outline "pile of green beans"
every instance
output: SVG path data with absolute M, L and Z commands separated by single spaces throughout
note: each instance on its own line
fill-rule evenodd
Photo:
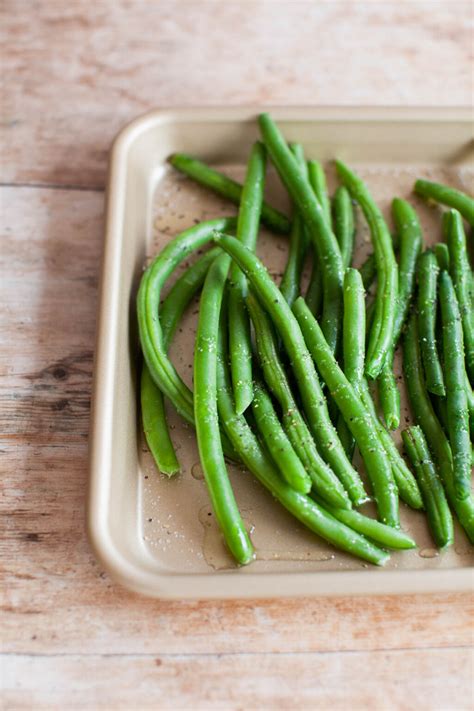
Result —
M 389 549 L 401 551 L 416 547 L 415 541 L 400 529 L 400 500 L 426 517 L 435 545 L 444 549 L 454 541 L 453 513 L 474 545 L 474 500 L 471 492 L 472 440 L 474 426 L 474 277 L 469 259 L 463 220 L 474 225 L 474 199 L 447 186 L 418 179 L 414 192 L 449 208 L 442 217 L 444 241 L 424 251 L 419 217 L 409 202 L 396 197 L 392 202 L 393 238 L 382 213 L 364 182 L 345 163 L 335 161 L 340 183 L 332 194 L 322 162 L 305 158 L 302 144 L 289 144 L 269 114 L 258 117 L 262 140 L 252 146 L 243 185 L 187 154 L 174 154 L 169 163 L 183 174 L 238 205 L 238 218 L 223 217 L 197 224 L 170 240 L 142 275 L 137 298 L 138 327 L 143 360 L 140 384 L 143 433 L 158 470 L 170 477 L 181 471 L 167 421 L 165 398 L 195 430 L 200 459 L 210 500 L 227 547 L 239 566 L 258 558 L 227 474 L 227 459 L 241 464 L 303 525 L 333 546 L 376 565 L 385 565 Z M 168 355 L 169 344 L 185 311 L 200 291 L 194 356 L 193 392 L 187 387 Z M 288 258 L 279 287 L 255 253 L 261 225 L 288 236 Z M 389 432 L 400 426 L 400 395 L 394 372 L 395 348 L 403 340 L 403 373 L 414 422 L 400 433 L 411 470 Z M 291 220 L 264 200 L 267 154 L 288 192 L 294 208 Z M 357 238 L 357 203 L 369 227 L 374 251 L 358 270 L 351 266 Z M 370 496 L 376 501 L 378 521 L 356 510 Z M 180 274 L 162 301 L 164 286 L 188 258 L 192 263 Z M 357 447 L 365 467 L 362 476 L 351 463 Z M 305 289 L 304 264 L 310 254 L 313 269 Z M 375 282 L 375 299 L 366 307 L 365 292 Z M 378 408 L 368 378 L 377 382 L 381 413 Z

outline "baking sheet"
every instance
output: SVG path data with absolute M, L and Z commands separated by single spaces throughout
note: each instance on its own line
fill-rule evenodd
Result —
M 236 466 L 229 467 L 235 494 L 258 556 L 250 566 L 237 568 L 226 550 L 210 507 L 192 429 L 169 408 L 170 424 L 182 470 L 180 475 L 170 480 L 157 472 L 135 419 L 137 400 L 135 364 L 137 347 L 133 298 L 143 263 L 153 257 L 170 238 L 196 221 L 234 213 L 236 208 L 168 167 L 164 158 L 175 150 L 195 152 L 238 180 L 244 177 L 246 156 L 257 133 L 256 125 L 225 112 L 230 140 L 209 142 L 208 133 L 222 124 L 223 112 L 209 111 L 204 121 L 185 111 L 154 122 L 146 117 L 134 125 L 135 137 L 128 135 L 127 150 L 119 142 L 114 151 L 115 166 L 122 161 L 123 202 L 121 206 L 117 170 L 111 174 L 104 283 L 114 275 L 122 277 L 103 299 L 100 318 L 91 475 L 90 524 L 92 542 L 103 562 L 125 584 L 148 594 L 187 597 L 369 592 L 454 589 L 471 585 L 474 556 L 463 532 L 456 526 L 455 546 L 441 553 L 434 548 L 424 516 L 401 505 L 402 527 L 418 541 L 418 550 L 393 553 L 384 572 L 325 544 L 285 512 L 247 471 Z M 441 236 L 440 209 L 428 205 L 409 194 L 415 178 L 421 175 L 471 191 L 473 178 L 468 125 L 458 114 L 449 119 L 438 116 L 438 133 L 432 130 L 437 121 L 418 118 L 410 111 L 395 124 L 373 114 L 364 119 L 356 111 L 333 122 L 309 109 L 288 127 L 296 138 L 306 138 L 307 156 L 325 161 L 331 192 L 336 183 L 329 157 L 342 156 L 364 178 L 387 217 L 393 196 L 408 197 L 418 207 L 426 244 L 438 241 Z M 193 342 L 197 316 L 197 300 L 185 316 L 171 349 L 172 358 L 185 381 L 192 386 Z M 277 283 L 281 276 L 287 255 L 287 239 L 263 231 L 257 249 Z M 358 209 L 355 265 L 360 264 L 371 249 L 367 227 Z M 286 211 L 288 200 L 273 169 L 268 169 L 267 200 Z M 103 349 L 116 343 L 115 353 L 101 370 L 100 356 L 101 336 Z M 191 135 L 209 143 L 210 155 L 188 143 Z M 402 387 L 402 427 L 407 425 L 410 417 Z M 109 423 L 96 413 L 107 398 Z M 102 454 L 102 471 L 98 470 L 94 447 Z M 99 493 L 109 492 L 99 511 Z M 413 161 L 406 158 L 408 135 Z M 97 392 L 109 377 L 107 392 Z M 106 264 L 111 253 L 116 256 L 112 266 Z M 154 145 L 161 149 L 153 161 Z M 456 121 L 465 133 L 454 130 Z M 332 136 L 323 142 L 323 132 Z

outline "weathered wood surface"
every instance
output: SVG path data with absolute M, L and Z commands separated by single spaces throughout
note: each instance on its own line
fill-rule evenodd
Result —
M 103 187 L 108 142 L 123 122 L 152 106 L 237 103 L 342 103 L 469 104 L 469 3 L 384 3 L 261 3 L 43 2 L 4 1 L 2 71 L 10 77 L 2 89 L 2 180 L 17 185 L 1 187 L 0 390 L 2 475 L 2 666 L 3 706 L 8 709 L 144 708 L 173 709 L 341 708 L 368 709 L 468 709 L 472 701 L 472 597 L 460 595 L 219 602 L 150 601 L 127 592 L 112 583 L 93 558 L 84 534 L 84 503 L 87 474 L 87 440 L 97 291 L 103 224 Z M 245 36 L 248 55 L 235 54 L 235 42 Z M 204 31 L 213 17 L 214 43 L 206 43 Z M 383 49 L 387 62 L 373 62 L 373 54 Z M 42 183 L 42 188 L 19 186 L 25 183 Z
M 467 105 L 472 91 L 470 68 L 472 10 L 469 2 L 415 1 L 298 2 L 271 0 L 264 2 L 207 2 L 176 0 L 100 0 L 48 1 L 4 0 L 3 32 L 6 39 L 1 73 L 5 80 L 3 117 L 4 155 L 2 161 L 3 180 L 66 185 L 104 186 L 108 145 L 123 123 L 154 107 L 210 105 L 425 105 Z

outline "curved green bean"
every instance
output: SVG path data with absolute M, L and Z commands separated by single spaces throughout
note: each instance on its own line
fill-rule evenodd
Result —
M 210 267 L 204 283 L 201 297 L 194 355 L 194 408 L 197 440 L 201 464 L 215 515 L 229 549 L 238 563 L 244 565 L 250 562 L 255 556 L 254 550 L 238 509 L 227 472 L 219 428 L 219 418 L 217 404 L 217 352 L 220 315 L 223 293 L 231 261 L 227 254 L 220 254 Z
M 451 448 L 440 424 L 436 417 L 424 382 L 419 343 L 416 314 L 412 314 L 405 332 L 403 351 L 403 364 L 406 384 L 412 411 L 416 421 L 420 426 L 425 436 L 436 463 L 438 473 L 441 479 L 449 502 L 470 540 L 474 545 L 474 499 L 471 495 L 461 500 L 457 498 L 454 487 L 453 476 L 453 465 Z
M 385 449 L 380 442 L 375 425 L 370 414 L 365 409 L 359 396 L 342 371 L 327 344 L 319 325 L 312 315 L 303 299 L 299 298 L 294 302 L 293 310 L 304 336 L 308 348 L 321 376 L 325 382 L 354 437 L 365 464 L 366 470 L 372 486 L 381 522 L 394 527 L 399 528 L 398 503 L 398 491 L 392 475 L 391 468 Z
M 299 410 L 279 356 L 277 345 L 269 318 L 251 292 L 247 298 L 247 304 L 255 332 L 257 352 L 264 377 L 268 387 L 281 406 L 283 428 L 302 463 L 312 480 L 315 489 L 323 499 L 337 507 L 350 508 L 350 501 L 342 484 L 325 461 L 321 458 L 311 434 Z M 346 479 L 344 483 L 354 504 L 359 505 L 368 499 L 359 477 L 351 479 Z
M 183 153 L 176 153 L 170 157 L 169 161 L 173 167 L 202 185 L 209 188 L 223 197 L 228 199 L 236 205 L 240 204 L 242 194 L 243 186 L 227 176 L 218 171 L 211 168 L 201 161 Z M 286 216 L 265 202 L 262 205 L 261 218 L 263 223 L 273 231 L 280 234 L 288 234 L 291 228 L 291 224 L 287 216 Z
M 421 196 L 458 210 L 470 225 L 474 227 L 474 199 L 463 192 L 442 184 L 420 179 L 414 183 L 414 192 Z
M 335 235 L 340 247 L 343 265 L 346 269 L 351 266 L 354 247 L 355 233 L 355 227 L 353 207 L 349 192 L 344 186 L 340 186 L 335 192 L 333 200 L 333 220 Z
M 303 464 L 298 457 L 281 425 L 270 398 L 262 384 L 255 383 L 254 398 L 252 402 L 252 410 L 257 427 L 270 454 L 285 480 L 295 490 L 304 494 L 309 492 L 312 487 L 312 482 Z
M 395 197 L 392 203 L 392 213 L 399 242 L 399 258 L 398 297 L 391 346 L 378 379 L 378 387 L 380 402 L 386 425 L 391 430 L 398 429 L 400 422 L 400 396 L 394 373 L 394 353 L 404 325 L 414 290 L 415 282 L 416 266 L 422 245 L 422 235 L 417 213 L 408 202 Z
M 460 313 L 455 291 L 451 278 L 447 272 L 443 271 L 440 276 L 439 294 L 443 331 L 443 346 L 445 373 L 448 429 L 453 461 L 453 482 L 456 495 L 459 499 L 464 499 L 471 493 L 471 446 L 469 432 L 469 415 L 466 391 L 464 357 L 463 336 Z
M 370 378 L 375 378 L 379 375 L 392 342 L 398 291 L 398 270 L 393 248 L 392 239 L 382 214 L 370 194 L 366 186 L 361 179 L 340 161 L 336 161 L 336 167 L 341 180 L 353 198 L 360 204 L 369 225 L 374 251 L 377 268 L 377 290 L 375 298 L 375 312 L 370 331 L 366 364 L 366 373 Z
M 265 113 L 259 116 L 259 123 L 264 141 L 274 164 L 304 220 L 321 265 L 323 274 L 324 298 L 322 320 L 323 331 L 331 349 L 335 351 L 339 340 L 342 310 L 342 291 L 343 265 L 339 247 L 336 238 L 326 221 L 323 209 L 314 194 L 308 181 L 298 166 L 281 133 L 269 115 Z
M 264 266 L 257 257 L 234 238 L 216 231 L 214 239 L 219 246 L 231 255 L 246 275 L 261 303 L 266 309 L 280 334 L 298 383 L 299 389 L 311 432 L 315 438 L 320 454 L 347 488 L 346 482 L 351 482 L 357 486 L 359 477 L 348 460 L 329 417 L 326 403 L 312 359 L 309 353 L 299 326 L 291 310 Z
M 280 290 L 285 299 L 290 306 L 299 295 L 300 291 L 300 283 L 304 260 L 308 245 L 308 241 L 303 220 L 297 209 L 293 217 L 292 228 L 290 235 L 288 259 L 285 268 L 280 285 Z M 301 170 L 305 172 L 308 171 L 301 144 L 291 144 L 290 147 Z
M 423 432 L 419 426 L 412 426 L 402 431 L 402 438 L 406 452 L 416 472 L 428 518 L 428 522 L 436 545 L 441 548 L 452 544 L 454 536 L 452 517 L 444 491 L 430 454 Z
M 436 340 L 436 320 L 439 267 L 435 256 L 432 250 L 427 250 L 420 256 L 417 269 L 418 285 L 418 298 L 417 302 L 418 312 L 418 325 L 420 336 L 421 351 L 428 391 L 439 396 L 445 396 L 445 390 L 443 372 L 439 358 Z
M 235 263 L 230 267 L 230 284 L 228 310 L 229 324 L 229 348 L 230 362 L 235 404 L 239 413 L 243 413 L 252 402 L 253 394 L 252 353 L 249 318 L 245 306 L 245 298 L 247 291 L 247 284 L 245 276 Z M 248 163 L 247 172 L 242 192 L 237 224 L 237 238 L 250 249 L 255 250 L 259 227 L 264 187 L 266 163 L 266 152 L 264 147 L 260 142 L 256 142 L 252 149 Z
M 474 383 L 474 280 L 469 263 L 467 252 L 466 239 L 461 216 L 458 211 L 452 210 L 448 224 L 447 233 L 447 241 L 449 253 L 449 270 L 455 289 L 461 315 L 466 359 L 466 367 L 470 381 Z
M 376 520 L 366 516 L 352 509 L 348 510 L 339 509 L 332 507 L 315 497 L 318 502 L 324 508 L 335 518 L 359 533 L 374 541 L 376 544 L 399 550 L 406 550 L 416 548 L 416 542 L 401 530 L 386 525 Z
M 310 530 L 334 546 L 374 564 L 383 565 L 388 561 L 389 555 L 352 529 L 337 520 L 309 497 L 294 490 L 280 477 L 273 463 L 263 449 L 242 415 L 236 414 L 231 392 L 224 341 L 225 333 L 225 324 L 221 322 L 220 337 L 220 356 L 218 360 L 218 404 L 220 417 L 228 435 L 242 459 L 250 471 L 271 494 L 296 518 Z
M 235 218 L 221 218 L 198 224 L 183 232 L 168 243 L 143 274 L 137 297 L 137 309 L 140 340 L 144 356 L 152 377 L 162 391 L 171 401 L 182 416 L 190 423 L 194 424 L 193 403 L 192 393 L 179 376 L 167 355 L 160 320 L 160 299 L 162 287 L 175 268 L 192 252 L 211 240 L 214 229 L 231 229 L 235 227 Z

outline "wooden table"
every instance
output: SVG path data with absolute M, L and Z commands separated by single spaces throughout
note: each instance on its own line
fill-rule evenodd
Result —
M 460 595 L 217 602 L 163 602 L 137 597 L 114 584 L 95 562 L 84 534 L 84 503 L 87 475 L 87 444 L 97 289 L 103 229 L 104 186 L 110 141 L 123 123 L 150 108 L 184 105 L 300 104 L 469 105 L 472 100 L 469 65 L 471 4 L 467 2 L 160 2 L 128 0 L 3 0 L 3 11 L 2 172 L 1 388 L 4 528 L 1 540 L 6 585 L 2 598 L 2 675 L 5 709 L 145 709 L 468 709 L 471 703 L 472 598 Z

